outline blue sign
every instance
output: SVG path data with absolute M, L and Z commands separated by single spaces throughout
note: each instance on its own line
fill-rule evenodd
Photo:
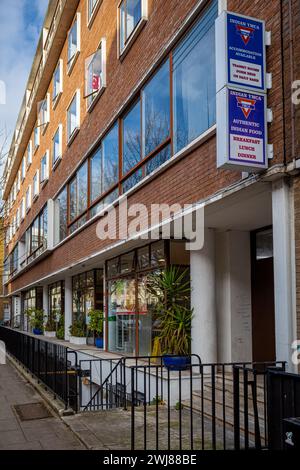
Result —
M 256 89 L 260 91 L 265 91 L 265 26 L 263 21 L 229 13 L 227 13 L 227 40 L 228 72 L 228 85 L 239 86 Z
M 229 146 L 228 152 L 228 164 L 230 162 L 245 166 L 266 167 L 266 115 L 265 111 L 266 107 L 266 97 L 262 94 L 254 94 L 237 90 L 228 89 L 228 114 L 229 136 L 228 142 Z

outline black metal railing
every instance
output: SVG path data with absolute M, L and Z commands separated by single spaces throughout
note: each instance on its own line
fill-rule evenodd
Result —
M 22 365 L 29 372 L 40 382 L 44 384 L 46 388 L 53 392 L 55 398 L 58 397 L 62 400 L 66 408 L 71 407 L 76 413 L 78 409 L 78 383 L 77 376 L 78 372 L 76 352 L 69 350 L 65 346 L 47 341 L 6 327 L 0 327 L 0 339 L 5 343 L 6 351 Z M 71 365 L 70 356 L 75 354 L 74 366 Z
M 141 400 L 131 399 L 131 450 L 222 450 L 260 448 L 268 448 L 267 433 L 266 373 L 269 367 L 277 367 L 282 371 L 286 365 L 282 362 L 257 364 L 249 363 L 232 364 L 196 364 L 192 362 L 187 370 L 173 371 L 154 364 L 131 366 L 131 396 L 140 395 Z

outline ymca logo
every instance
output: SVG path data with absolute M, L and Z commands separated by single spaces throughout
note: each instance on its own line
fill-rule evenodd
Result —
M 240 97 L 236 97 L 237 99 L 237 104 L 239 108 L 241 108 L 242 111 L 246 119 L 248 119 L 249 115 L 250 115 L 251 111 L 255 110 L 255 105 L 257 100 Z
M 237 31 L 237 32 L 241 37 L 245 45 L 247 45 L 252 37 L 254 36 L 254 29 L 250 27 L 246 27 L 241 25 L 236 25 Z

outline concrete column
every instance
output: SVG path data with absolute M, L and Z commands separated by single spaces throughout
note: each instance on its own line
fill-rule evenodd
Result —
M 291 346 L 296 334 L 294 326 L 296 322 L 296 313 L 294 308 L 293 295 L 294 290 L 292 284 L 294 278 L 292 269 L 293 263 L 294 250 L 292 250 L 292 235 L 291 224 L 293 219 L 292 215 L 290 191 L 287 182 L 283 179 L 273 183 L 272 190 L 273 230 L 274 258 L 274 279 L 275 301 L 275 323 L 276 345 L 276 359 L 280 361 L 287 361 L 289 370 L 295 370 L 291 360 L 292 351 Z
M 69 329 L 72 324 L 72 277 L 67 277 L 65 280 L 65 340 L 69 340 L 70 336 L 69 331 Z
M 217 362 L 217 330 L 215 292 L 215 234 L 213 230 L 207 229 L 205 231 L 204 247 L 201 251 L 190 251 L 191 271 L 191 304 L 194 309 L 194 317 L 192 323 L 192 352 L 199 355 L 203 363 L 213 362 Z
M 49 305 L 48 290 L 48 286 L 43 286 L 43 309 L 45 313 L 46 316 L 48 316 L 49 312 Z

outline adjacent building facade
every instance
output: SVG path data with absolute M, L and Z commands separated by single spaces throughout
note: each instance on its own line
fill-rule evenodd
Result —
M 32 67 L 5 171 L 6 224 L 4 289 L 10 304 L 11 326 L 27 329 L 25 310 L 31 307 L 43 308 L 48 315 L 59 316 L 65 339 L 70 340 L 69 327 L 81 318 L 86 318 L 91 307 L 105 311 L 104 349 L 120 354 L 151 355 L 156 329 L 145 288 L 148 275 L 169 265 L 176 265 L 188 269 L 191 283 L 191 304 L 194 309 L 192 332 L 192 350 L 206 362 L 261 361 L 287 360 L 291 366 L 292 343 L 300 336 L 300 254 L 299 225 L 300 197 L 299 106 L 292 97 L 300 71 L 300 48 L 296 41 L 300 21 L 300 4 L 296 1 L 176 0 L 50 0 L 42 32 Z M 217 169 L 216 142 L 216 88 L 215 21 L 224 9 L 265 20 L 271 42 L 267 50 L 267 73 L 272 73 L 267 98 L 272 117 L 268 125 L 268 142 L 274 146 L 267 170 L 256 173 Z M 117 220 L 126 195 L 128 205 L 141 204 L 150 211 L 152 204 L 201 204 L 204 209 L 204 245 L 202 249 L 188 250 L 184 239 L 169 238 L 160 240 L 152 235 L 150 218 L 148 234 L 141 239 L 128 235 L 115 240 L 99 236 L 99 221 L 102 227 L 111 222 L 109 209 L 114 208 Z M 121 229 L 125 218 L 122 213 L 116 228 Z

